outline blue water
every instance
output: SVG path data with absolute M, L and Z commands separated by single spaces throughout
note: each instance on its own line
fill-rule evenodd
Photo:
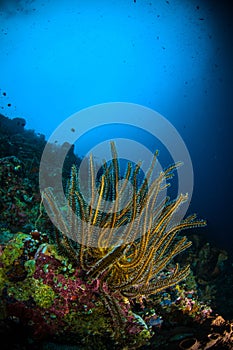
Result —
M 208 227 L 200 231 L 218 243 L 222 247 L 233 251 L 231 217 L 233 212 L 232 189 L 232 148 L 233 91 L 232 15 L 230 1 L 158 0 L 101 0 L 20 1 L 6 0 L 0 2 L 0 45 L 1 49 L 0 82 L 0 113 L 11 118 L 22 117 L 26 119 L 27 127 L 45 135 L 47 139 L 56 127 L 70 115 L 86 107 L 106 102 L 130 102 L 140 104 L 158 111 L 173 124 L 183 139 L 190 153 L 194 170 L 194 191 L 189 212 L 197 212 L 199 216 L 208 220 Z M 85 155 L 86 151 L 98 138 L 90 134 L 78 149 L 79 155 Z M 114 132 L 109 129 L 100 133 L 102 138 L 115 137 Z M 136 137 L 132 130 L 128 130 L 131 137 Z M 163 147 L 161 147 L 161 157 L 163 157 Z

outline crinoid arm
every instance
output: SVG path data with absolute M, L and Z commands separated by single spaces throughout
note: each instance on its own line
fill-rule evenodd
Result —
M 190 270 L 189 266 L 181 267 L 177 264 L 171 267 L 171 262 L 175 256 L 190 247 L 191 243 L 179 233 L 185 229 L 206 226 L 206 221 L 198 220 L 194 214 L 178 222 L 174 219 L 179 209 L 188 198 L 188 194 L 180 194 L 175 200 L 171 201 L 166 197 L 159 201 L 159 194 L 169 186 L 168 182 L 181 163 L 174 164 L 163 171 L 152 181 L 151 176 L 156 163 L 158 152 L 156 152 L 146 175 L 139 185 L 138 177 L 141 162 L 133 166 L 129 161 L 123 180 L 120 171 L 120 165 L 115 144 L 111 142 L 112 159 L 110 163 L 103 162 L 103 172 L 100 178 L 96 182 L 97 174 L 92 156 L 90 157 L 87 176 L 86 197 L 82 194 L 77 168 L 73 165 L 67 193 L 67 201 L 68 207 L 62 215 L 51 188 L 44 191 L 44 199 L 51 213 L 58 223 L 58 227 L 61 232 L 61 239 L 60 243 L 81 268 L 87 279 L 93 280 L 97 279 L 108 286 L 109 295 L 116 292 L 131 298 L 135 298 L 141 295 L 148 296 L 178 283 L 187 277 Z M 75 215 L 79 218 L 78 224 L 73 220 Z

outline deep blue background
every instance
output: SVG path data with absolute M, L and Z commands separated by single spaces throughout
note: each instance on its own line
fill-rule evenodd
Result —
M 195 186 L 190 211 L 196 211 L 199 216 L 208 220 L 208 227 L 200 231 L 214 240 L 220 246 L 232 252 L 233 244 L 232 215 L 233 211 L 232 190 L 232 159 L 233 143 L 232 139 L 233 99 L 233 38 L 233 19 L 231 1 L 203 0 L 136 0 L 100 0 L 20 1 L 6 0 L 0 2 L 0 47 L 1 51 L 0 80 L 0 113 L 10 117 L 24 117 L 27 121 L 27 126 L 49 137 L 52 132 L 64 119 L 83 108 L 99 103 L 117 101 L 138 103 L 156 110 L 169 120 L 177 129 L 188 147 L 193 162 Z M 80 155 L 85 154 L 85 147 L 80 145 L 77 151 Z M 88 135 L 83 145 L 89 145 L 94 136 L 88 139 Z M 110 129 L 105 134 L 109 137 Z

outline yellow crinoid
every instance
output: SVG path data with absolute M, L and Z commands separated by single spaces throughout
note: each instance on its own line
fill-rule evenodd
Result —
M 148 185 L 156 162 L 158 152 L 156 152 L 146 175 L 139 185 L 138 176 L 140 168 L 140 163 L 133 167 L 129 161 L 123 180 L 120 175 L 120 166 L 115 144 L 111 142 L 112 161 L 108 163 L 104 162 L 102 166 L 103 171 L 101 176 L 97 182 L 95 165 L 91 155 L 89 161 L 87 192 L 89 201 L 87 201 L 81 190 L 76 166 L 72 167 L 67 193 L 69 215 L 64 216 L 57 206 L 55 196 L 51 188 L 44 191 L 44 200 L 51 213 L 55 218 L 62 235 L 62 239 L 57 235 L 58 243 L 75 262 L 89 280 L 98 279 L 112 293 L 117 292 L 126 297 L 133 298 L 153 294 L 178 283 L 189 275 L 189 266 L 180 267 L 178 263 L 170 274 L 162 274 L 174 257 L 192 245 L 185 236 L 177 236 L 181 230 L 206 225 L 205 220 L 197 220 L 195 215 L 191 215 L 181 221 L 174 223 L 174 216 L 182 204 L 188 199 L 188 194 L 180 194 L 174 201 L 170 201 L 167 197 L 158 203 L 159 193 L 168 186 L 166 180 L 171 178 L 180 163 L 172 165 L 160 173 L 157 178 Z M 75 216 L 79 219 L 74 221 Z

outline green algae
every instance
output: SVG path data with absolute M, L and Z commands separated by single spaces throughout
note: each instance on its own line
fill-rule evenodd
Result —
M 28 273 L 27 274 L 28 277 L 33 275 L 36 269 L 36 261 L 32 259 L 30 260 L 29 260 L 24 263 L 25 269 L 26 269 Z
M 52 288 L 49 286 L 38 280 L 35 280 L 34 291 L 34 292 L 32 296 L 38 306 L 44 308 L 49 308 L 53 303 L 56 296 L 56 295 Z
M 52 288 L 41 281 L 38 280 L 31 277 L 22 281 L 14 283 L 9 282 L 7 288 L 8 295 L 14 297 L 16 300 L 21 301 L 26 301 L 30 299 L 31 297 L 35 301 L 36 305 L 42 308 L 49 308 L 53 303 L 56 296 L 56 295 Z
M 31 239 L 29 235 L 21 233 L 19 233 L 7 244 L 4 250 L 2 256 L 1 254 L 0 260 L 4 265 L 6 267 L 11 266 L 15 260 L 19 258 L 22 254 L 24 247 L 24 245 L 25 241 Z

